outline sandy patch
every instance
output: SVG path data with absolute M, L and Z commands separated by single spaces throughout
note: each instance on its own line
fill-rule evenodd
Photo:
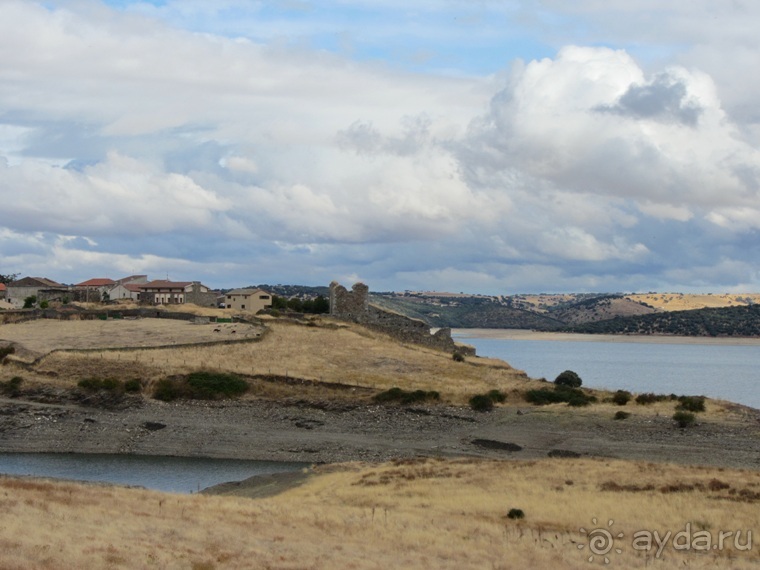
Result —
M 579 342 L 608 342 L 631 343 L 672 344 L 715 345 L 760 345 L 760 338 L 730 337 L 696 337 L 653 335 L 620 335 L 600 334 L 596 335 L 586 334 L 545 332 L 522 329 L 453 329 L 452 334 L 456 341 L 463 341 L 480 338 L 486 339 L 525 340 Z

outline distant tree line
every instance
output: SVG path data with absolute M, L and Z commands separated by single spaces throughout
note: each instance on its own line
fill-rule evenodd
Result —
M 751 337 L 760 336 L 760 305 L 724 308 L 709 308 L 615 318 L 607 320 L 580 324 L 566 329 L 566 331 L 593 334 L 660 334 L 686 336 L 736 336 Z
M 273 294 L 272 301 L 272 308 L 278 310 L 288 310 L 300 313 L 319 314 L 329 313 L 330 307 L 329 302 L 324 296 L 320 295 L 311 299 L 301 299 L 294 297 L 288 299 Z

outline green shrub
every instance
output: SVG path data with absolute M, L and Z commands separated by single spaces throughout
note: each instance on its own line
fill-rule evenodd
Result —
M 23 381 L 23 378 L 17 376 L 10 379 L 9 381 L 0 383 L 0 393 L 12 397 L 17 397 L 20 393 L 20 387 Z
M 526 391 L 524 397 L 527 402 L 539 405 L 543 405 L 564 402 L 566 401 L 563 395 L 557 391 L 546 388 L 539 389 L 534 389 Z
M 684 428 L 688 427 L 694 424 L 696 420 L 696 416 L 692 413 L 684 411 L 677 411 L 671 418 L 676 421 L 679 427 Z
M 507 518 L 514 520 L 520 519 L 524 519 L 525 515 L 522 509 L 515 508 L 511 508 L 507 514 Z
M 372 398 L 375 402 L 380 403 L 397 402 L 403 404 L 410 404 L 423 402 L 427 400 L 440 400 L 440 394 L 436 391 L 424 391 L 422 390 L 408 391 L 395 387 L 377 394 Z
M 623 390 L 617 390 L 612 397 L 612 401 L 617 405 L 621 406 L 625 406 L 630 400 L 632 396 L 630 392 Z
M 631 414 L 627 412 L 623 411 L 617 411 L 614 416 L 614 420 L 624 420 L 628 418 Z
M 705 412 L 705 396 L 680 396 L 678 399 L 678 403 L 675 410 L 680 410 L 692 412 Z
M 503 403 L 507 400 L 506 394 L 498 390 L 494 389 L 489 391 L 486 395 L 495 403 Z
M 561 386 L 566 386 L 572 388 L 579 388 L 582 384 L 582 380 L 576 372 L 569 370 L 565 370 L 556 377 L 554 381 L 555 384 Z
M 49 308 L 49 302 L 46 300 L 41 302 L 40 303 L 39 305 L 41 309 L 45 309 Z
M 469 405 L 474 411 L 483 412 L 487 412 L 492 410 L 494 406 L 493 400 L 486 394 L 479 394 L 471 397 L 469 401 Z
M 153 394 L 153 398 L 164 401 L 169 402 L 184 396 L 185 392 L 180 382 L 169 378 L 165 378 L 158 381 L 155 386 Z
M 644 393 L 638 395 L 635 399 L 636 403 L 642 405 L 648 405 L 653 403 L 667 400 L 668 396 L 651 393 Z
M 34 294 L 25 298 L 23 307 L 24 309 L 33 308 L 34 306 L 37 302 L 37 298 Z
M 554 390 L 545 388 L 530 390 L 526 392 L 524 397 L 527 402 L 539 405 L 545 405 L 555 403 L 566 403 L 571 406 L 577 407 L 584 406 L 597 401 L 596 396 L 587 395 L 582 390 L 575 388 L 571 388 L 561 385 L 555 385 Z
M 142 387 L 141 383 L 139 379 L 132 379 L 125 381 L 124 386 L 125 391 L 129 393 L 137 393 L 141 391 Z
M 456 362 L 462 362 L 466 361 L 464 356 L 461 352 L 457 351 L 455 351 L 452 355 L 453 360 Z
M 187 377 L 187 384 L 191 387 L 192 398 L 197 399 L 213 399 L 221 397 L 233 397 L 241 395 L 249 389 L 248 383 L 243 379 L 233 374 L 229 374 L 220 372 L 202 371 L 198 371 L 189 374 Z

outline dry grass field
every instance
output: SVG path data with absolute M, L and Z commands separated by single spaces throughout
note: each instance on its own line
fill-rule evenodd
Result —
M 221 333 L 204 332 L 207 325 L 175 324 L 162 320 L 144 319 L 131 322 L 145 328 L 145 338 L 156 338 L 160 327 L 166 326 L 167 338 L 181 330 L 197 331 L 200 339 L 207 340 L 204 334 L 218 340 L 250 337 L 250 343 L 137 350 L 109 350 L 80 353 L 57 352 L 43 359 L 37 367 L 48 383 L 52 375 L 60 382 L 71 382 L 83 376 L 130 378 L 136 375 L 152 380 L 169 375 L 207 369 L 250 375 L 273 375 L 382 390 L 396 386 L 406 389 L 436 390 L 452 401 L 462 402 L 475 393 L 496 389 L 505 391 L 522 390 L 532 384 L 523 373 L 498 360 L 479 358 L 455 363 L 450 354 L 418 346 L 401 344 L 384 335 L 356 326 L 335 326 L 328 322 L 323 326 L 305 326 L 273 321 L 268 324 L 270 329 L 260 340 L 255 340 L 256 328 L 244 331 L 237 324 L 237 337 L 228 332 L 232 325 L 224 325 Z M 46 330 L 46 341 L 26 341 L 18 331 L 13 337 L 19 342 L 28 342 L 40 351 L 64 344 L 50 332 L 61 324 L 60 330 L 69 331 L 68 325 L 90 326 L 97 347 L 99 322 L 63 323 L 49 322 L 38 325 Z M 141 336 L 130 333 L 127 337 L 132 347 Z M 114 325 L 116 329 L 127 322 L 117 321 Z M 75 345 L 66 332 L 66 342 Z M 6 327 L 0 327 L 1 338 Z M 27 325 L 6 325 L 10 328 Z
M 172 319 L 148 318 L 136 319 L 63 321 L 43 319 L 15 324 L 0 325 L 0 341 L 8 341 L 20 344 L 31 353 L 42 355 L 57 349 L 79 349 L 162 346 L 176 344 L 187 344 L 246 338 L 254 338 L 261 333 L 261 327 L 245 324 L 195 324 L 191 322 Z M 220 332 L 213 332 L 217 327 Z
M 372 465 L 355 463 L 321 467 L 301 486 L 266 499 L 197 495 L 170 495 L 150 491 L 37 480 L 1 478 L 0 567 L 10 570 L 73 568 L 86 569 L 115 568 L 217 569 L 226 568 L 313 569 L 332 568 L 376 569 L 591 568 L 605 565 L 604 557 L 616 568 L 755 568 L 760 562 L 759 548 L 751 542 L 759 528 L 760 472 L 600 460 L 547 460 L 539 462 L 423 459 Z M 607 530 L 613 539 L 608 548 L 599 541 L 601 530 Z M 510 509 L 522 509 L 525 519 L 508 519 Z
M 705 308 L 720 308 L 736 306 L 746 306 L 748 302 L 755 303 L 760 302 L 760 294 L 692 294 L 670 293 L 653 293 L 651 294 L 644 294 L 626 295 L 627 298 L 637 302 L 642 302 L 660 310 L 669 311 L 691 310 Z

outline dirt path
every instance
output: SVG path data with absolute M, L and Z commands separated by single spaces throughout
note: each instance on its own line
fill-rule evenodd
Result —
M 296 402 L 276 403 L 264 401 L 167 404 L 153 401 L 124 410 L 112 411 L 73 405 L 38 404 L 0 398 L 0 452 L 49 452 L 114 453 L 315 462 L 334 462 L 356 460 L 376 461 L 419 455 L 464 455 L 534 459 L 554 454 L 592 456 L 760 469 L 760 422 L 758 412 L 747 409 L 742 421 L 721 422 L 707 421 L 687 430 L 676 429 L 668 416 L 635 416 L 618 422 L 592 409 L 572 410 L 565 408 L 502 407 L 483 415 L 465 408 L 440 406 L 409 408 L 336 404 L 310 405 Z

